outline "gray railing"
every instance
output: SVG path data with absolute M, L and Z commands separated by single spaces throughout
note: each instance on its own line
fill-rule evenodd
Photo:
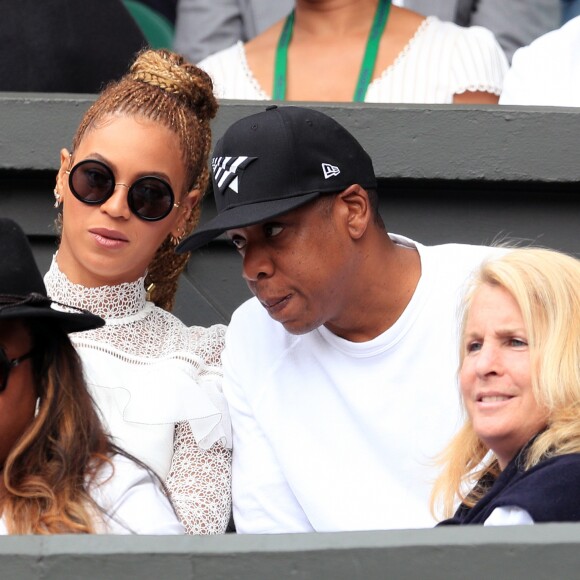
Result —
M 577 579 L 580 560 L 580 524 L 552 524 L 526 527 L 487 528 L 476 526 L 442 529 L 256 536 L 164 537 L 93 536 L 9 537 L 0 539 L 0 577 L 9 580 L 58 580 L 71 579 L 157 580 L 161 579 L 202 580 L 375 580 L 381 579 L 434 580 L 496 580 Z

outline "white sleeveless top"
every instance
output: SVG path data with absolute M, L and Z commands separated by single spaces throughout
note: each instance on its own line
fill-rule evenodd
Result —
M 437 17 L 429 16 L 423 22 L 392 64 L 375 77 L 368 87 L 365 102 L 388 103 L 449 104 L 453 102 L 453 96 L 468 91 L 482 91 L 500 95 L 502 88 L 503 78 L 508 68 L 508 63 L 504 53 L 491 31 L 479 26 L 461 27 L 453 23 L 440 21 Z M 206 71 L 213 79 L 216 98 L 263 100 L 271 100 L 270 87 L 261 87 L 248 64 L 243 43 L 238 43 L 202 60 L 198 66 Z

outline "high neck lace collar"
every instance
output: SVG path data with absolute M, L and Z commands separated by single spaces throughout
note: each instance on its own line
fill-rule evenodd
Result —
M 105 319 L 119 319 L 136 314 L 144 309 L 147 303 L 143 276 L 135 281 L 112 286 L 104 286 L 89 288 L 79 284 L 73 284 L 59 268 L 54 255 L 51 266 L 44 279 L 48 294 L 51 298 L 61 303 L 89 310 L 93 313 Z

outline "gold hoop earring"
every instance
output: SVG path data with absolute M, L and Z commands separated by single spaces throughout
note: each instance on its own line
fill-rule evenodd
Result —
M 174 236 L 172 233 L 170 238 L 173 246 L 177 246 L 182 240 L 185 235 L 185 228 L 183 227 L 178 227 L 177 230 L 177 236 Z
M 155 283 L 150 283 L 148 287 L 146 289 L 146 300 L 149 302 L 153 301 L 151 300 L 153 292 L 155 289 Z
M 55 200 L 54 204 L 54 208 L 58 208 L 61 202 L 61 196 L 58 191 L 56 187 L 55 187 L 53 191 Z

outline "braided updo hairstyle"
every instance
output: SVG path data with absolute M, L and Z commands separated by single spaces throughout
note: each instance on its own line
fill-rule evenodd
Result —
M 164 125 L 178 136 L 186 169 L 186 189 L 181 195 L 195 188 L 205 193 L 209 181 L 208 161 L 211 145 L 210 120 L 215 117 L 218 106 L 213 93 L 212 81 L 207 73 L 186 61 L 182 56 L 164 49 L 153 50 L 148 49 L 139 53 L 129 70 L 121 79 L 108 85 L 82 118 L 72 143 L 74 152 L 86 133 L 106 117 L 117 114 L 141 117 Z M 169 235 L 159 247 L 149 267 L 144 286 L 149 289 L 149 297 L 156 305 L 168 310 L 172 310 L 179 276 L 185 267 L 190 254 L 177 255 L 174 251 L 174 246 Z M 186 219 L 184 236 L 189 234 L 198 223 L 200 215 L 200 202 Z

